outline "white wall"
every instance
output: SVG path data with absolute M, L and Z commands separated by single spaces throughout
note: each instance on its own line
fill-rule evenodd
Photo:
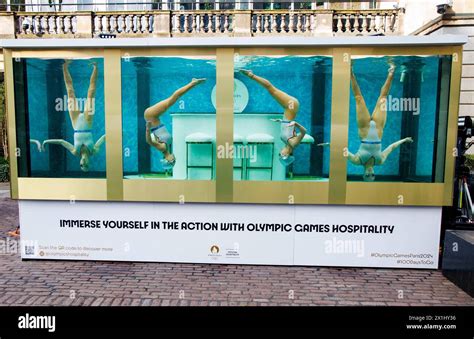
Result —
M 432 35 L 449 34 L 462 34 L 468 36 L 468 43 L 463 46 L 463 60 L 460 99 L 459 112 L 459 116 L 464 116 L 468 115 L 474 117 L 474 21 L 472 26 L 461 26 L 443 27 L 432 33 Z M 473 147 L 466 153 L 473 154 L 474 152 L 474 147 Z
M 439 15 L 437 12 L 436 4 L 439 3 L 439 0 L 406 0 L 400 2 L 400 6 L 405 8 L 405 11 L 403 25 L 403 31 L 406 36 L 410 34 L 425 24 L 438 17 Z
M 440 16 L 437 12 L 437 7 L 436 5 L 443 1 L 439 0 L 400 0 L 399 5 L 405 8 L 405 12 L 403 28 L 404 35 L 409 35 L 419 28 Z M 451 11 L 458 14 L 463 13 L 474 13 L 474 0 L 454 0 Z

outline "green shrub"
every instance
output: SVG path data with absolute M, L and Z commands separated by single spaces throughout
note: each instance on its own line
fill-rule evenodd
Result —
M 9 180 L 9 165 L 8 161 L 3 158 L 0 157 L 0 182 L 8 182 Z

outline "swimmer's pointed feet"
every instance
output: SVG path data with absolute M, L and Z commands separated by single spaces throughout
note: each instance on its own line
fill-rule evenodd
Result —
M 388 72 L 393 74 L 395 71 L 396 67 L 394 63 L 392 62 L 389 63 L 390 66 Z
M 406 142 L 413 143 L 413 138 L 412 137 L 408 137 L 403 140 Z
M 389 70 L 388 71 L 389 73 L 393 73 L 395 70 L 396 66 L 394 60 L 393 62 L 393 57 L 389 56 L 391 57 L 388 57 L 387 62 L 389 66 Z
M 208 79 L 204 78 L 193 78 L 191 82 L 192 82 L 193 85 L 197 85 L 206 81 Z

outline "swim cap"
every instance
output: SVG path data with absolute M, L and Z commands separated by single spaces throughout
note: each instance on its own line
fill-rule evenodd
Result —
M 282 165 L 286 167 L 293 163 L 295 161 L 295 157 L 291 155 L 283 156 L 280 155 L 279 160 Z
M 175 160 L 171 161 L 169 161 L 165 159 L 161 159 L 160 161 L 162 166 L 164 170 L 171 170 L 174 166 L 176 162 Z

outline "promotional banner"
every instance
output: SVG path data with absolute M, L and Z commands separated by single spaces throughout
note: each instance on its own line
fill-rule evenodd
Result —
M 179 204 L 163 203 L 32 201 L 19 201 L 23 259 L 101 260 L 247 264 L 337 266 L 419 268 L 437 268 L 441 218 L 441 207 L 414 207 L 274 205 Z

